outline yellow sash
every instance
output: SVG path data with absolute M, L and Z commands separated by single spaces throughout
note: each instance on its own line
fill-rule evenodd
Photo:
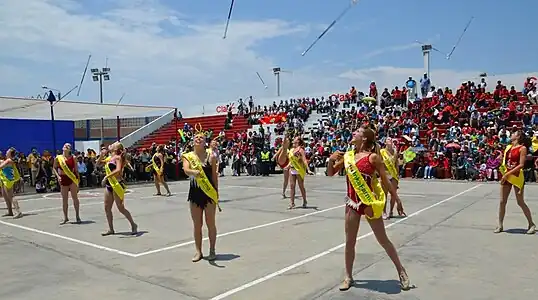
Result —
M 513 175 L 509 175 L 507 179 L 508 182 L 513 185 L 517 187 L 518 187 L 521 191 L 524 185 L 524 177 L 523 170 L 520 170 L 518 175 L 517 176 Z M 512 147 L 512 145 L 508 145 L 505 150 L 503 160 L 501 165 L 499 168 L 499 170 L 503 176 L 507 173 L 507 169 L 506 162 L 507 154 L 510 150 Z
M 59 155 L 58 154 L 57 159 L 62 170 L 64 174 L 68 176 L 78 187 L 79 184 L 79 180 L 71 170 L 67 164 L 66 165 L 66 160 L 64 156 L 63 155 Z
M 296 149 L 290 149 L 292 150 L 288 150 L 288 157 L 291 164 L 294 169 L 297 170 L 301 178 L 304 180 L 305 175 L 306 173 L 306 169 L 304 165 L 300 162 L 298 157 L 295 155 L 294 154 L 294 150 Z
M 21 179 L 20 174 L 16 165 L 14 164 L 12 164 L 13 172 L 13 180 L 9 180 L 5 175 L 3 171 L 4 170 L 0 170 L 0 186 L 4 186 L 8 189 L 12 189 L 15 183 L 19 181 Z
M 202 167 L 200 160 L 194 152 L 189 152 L 182 155 L 189 163 L 191 168 L 200 172 L 199 176 L 195 177 L 196 183 L 207 196 L 212 199 L 214 203 L 218 205 L 218 193 L 209 180 Z
M 116 176 L 111 176 L 109 177 L 108 177 L 108 181 L 110 184 L 113 190 L 123 202 L 125 194 L 126 189 L 118 180 Z M 105 164 L 104 166 L 107 177 L 112 171 L 109 166 L 108 162 L 110 161 L 111 157 L 107 157 L 105 160 Z
M 346 171 L 346 174 L 357 195 L 363 204 L 370 206 L 373 211 L 373 217 L 366 217 L 370 219 L 379 219 L 382 215 L 385 204 L 385 196 L 380 183 L 375 175 L 372 178 L 372 185 L 375 191 L 373 191 L 368 187 L 367 183 L 358 169 L 355 160 L 355 152 L 352 150 L 345 153 L 344 158 L 344 163 Z
M 162 174 L 159 167 L 157 165 L 155 161 L 155 159 L 158 153 L 157 153 L 155 154 L 154 154 L 151 160 L 151 164 L 146 167 L 146 172 L 150 172 L 151 170 L 152 167 L 159 176 L 162 175 Z
M 381 149 L 380 153 L 383 159 L 383 161 L 388 171 L 392 178 L 398 181 L 399 181 L 398 172 L 394 163 L 393 157 L 390 154 L 387 149 Z

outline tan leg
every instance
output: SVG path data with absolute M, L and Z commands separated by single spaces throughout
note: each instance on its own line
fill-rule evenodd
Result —
M 506 209 L 507 201 L 512 188 L 512 184 L 503 184 L 505 185 L 501 185 L 501 191 L 499 207 L 498 214 L 498 225 L 494 232 L 499 233 L 503 231 L 503 225 Z
M 192 260 L 194 262 L 200 261 L 203 257 L 202 250 L 202 237 L 203 215 L 203 209 L 199 207 L 195 204 L 191 202 L 190 207 L 191 216 L 193 223 L 193 232 L 195 243 L 196 253 Z
M 389 257 L 392 261 L 398 273 L 400 280 L 401 287 L 404 291 L 409 289 L 409 280 L 405 270 L 402 265 L 395 247 L 388 237 L 385 228 L 383 220 L 380 218 L 375 220 L 368 219 L 371 228 L 378 242 L 383 248 L 386 252 Z
M 74 183 L 73 182 L 69 188 L 75 211 L 76 217 L 76 222 L 79 223 L 81 222 L 80 215 L 80 203 L 78 195 L 79 189 L 79 187 Z
M 208 229 L 208 234 L 210 250 L 209 255 L 207 258 L 210 262 L 216 259 L 216 254 L 215 249 L 217 236 L 216 217 L 216 204 L 212 203 L 208 203 L 205 209 L 205 219 L 206 225 Z
M 355 258 L 355 250 L 360 224 L 360 220 L 361 216 L 354 210 L 346 206 L 345 223 L 345 234 L 346 238 L 345 247 L 345 278 L 341 285 L 339 289 L 342 291 L 348 290 L 353 284 L 353 266 Z

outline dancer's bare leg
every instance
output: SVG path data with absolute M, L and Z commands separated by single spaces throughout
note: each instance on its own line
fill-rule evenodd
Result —
M 353 283 L 353 266 L 355 258 L 355 250 L 357 239 L 356 241 L 359 230 L 361 216 L 354 210 L 346 206 L 345 221 L 345 234 L 346 238 L 345 247 L 345 277 L 343 282 L 340 287 L 340 290 L 344 291 L 349 289 Z
M 194 203 L 190 202 L 190 208 L 191 216 L 193 223 L 193 233 L 195 244 L 196 253 L 192 259 L 193 263 L 199 261 L 203 258 L 202 249 L 202 238 L 203 216 L 203 209 L 198 206 Z
M 206 258 L 210 261 L 216 260 L 216 253 L 215 251 L 217 235 L 216 218 L 216 204 L 212 203 L 208 203 L 205 209 L 205 220 L 208 230 L 209 248 L 210 246 L 209 256 Z

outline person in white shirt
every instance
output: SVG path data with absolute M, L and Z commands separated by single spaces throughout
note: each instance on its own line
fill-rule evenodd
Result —
M 429 92 L 427 93 L 426 98 L 431 98 L 436 94 L 435 87 L 431 87 Z
M 536 86 L 534 86 L 527 94 L 528 99 L 530 103 L 534 105 L 538 104 L 538 92 Z

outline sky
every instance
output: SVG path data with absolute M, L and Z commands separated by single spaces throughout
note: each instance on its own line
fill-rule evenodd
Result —
M 485 1 L 361 0 L 303 57 L 301 53 L 351 1 L 347 0 L 236 0 L 226 40 L 222 39 L 230 0 L 23 0 L 1 0 L 0 8 L 0 95 L 24 97 L 36 96 L 43 93 L 42 84 L 58 89 L 65 93 L 79 83 L 89 54 L 92 55 L 89 68 L 111 67 L 110 81 L 104 83 L 104 103 L 115 103 L 124 95 L 122 103 L 129 104 L 173 106 L 180 108 L 232 101 L 252 95 L 256 99 L 276 98 L 276 81 L 271 69 L 278 66 L 289 72 L 281 74 L 281 98 L 293 96 L 320 96 L 347 91 L 351 84 L 364 91 L 372 80 L 380 87 L 402 86 L 409 75 L 419 79 L 424 70 L 421 49 L 415 40 L 429 42 L 444 52 L 449 52 L 472 15 L 474 20 L 449 61 L 442 53 L 433 52 L 431 58 L 431 78 L 434 85 L 456 88 L 461 81 L 475 79 L 483 72 L 497 76 L 508 84 L 517 84 L 519 89 L 527 75 L 538 75 L 538 61 L 535 57 L 538 47 L 533 30 L 526 29 L 535 17 L 531 0 L 506 1 L 496 0 Z M 99 102 L 99 85 L 86 76 L 78 97 L 76 88 L 66 99 L 78 101 Z M 268 88 L 259 81 L 256 72 L 260 73 Z

